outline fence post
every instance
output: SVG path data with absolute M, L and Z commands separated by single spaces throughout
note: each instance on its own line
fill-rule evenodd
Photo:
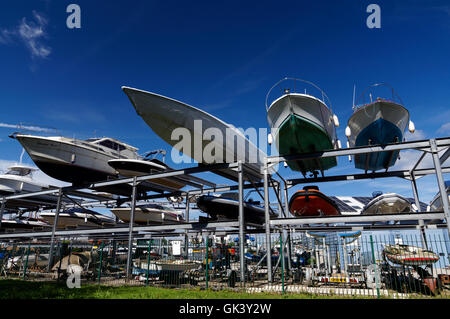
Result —
M 206 264 L 205 277 L 206 285 L 206 289 L 208 289 L 208 270 L 209 266 L 208 249 L 209 248 L 208 245 L 208 236 L 206 236 Z
M 285 291 L 284 272 L 284 259 L 283 252 L 284 248 L 282 236 L 282 234 L 280 231 L 280 250 L 281 266 L 281 270 L 282 288 L 282 292 L 284 295 Z
M 31 243 L 29 243 L 27 251 L 26 259 L 24 267 L 23 275 L 23 279 L 25 279 L 27 267 L 28 265 L 29 256 Z
M 150 262 L 151 258 L 150 260 L 151 249 L 152 239 L 149 239 L 148 253 L 147 262 L 147 268 L 146 281 L 146 285 L 148 285 L 149 279 L 149 268 Z
M 377 298 L 380 298 L 379 284 L 378 279 L 378 272 L 377 265 L 375 257 L 374 247 L 373 242 L 373 238 L 371 234 L 370 236 L 371 249 L 372 251 L 372 256 L 374 264 L 375 280 L 376 282 Z
M 101 242 L 100 252 L 100 256 L 98 272 L 98 283 L 100 283 L 101 279 L 102 265 L 103 253 L 104 241 Z

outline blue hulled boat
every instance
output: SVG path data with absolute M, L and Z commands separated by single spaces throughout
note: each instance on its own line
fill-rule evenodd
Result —
M 354 112 L 348 122 L 345 133 L 348 139 L 348 147 L 359 147 L 377 145 L 383 145 L 402 142 L 404 138 L 404 134 L 407 124 L 411 133 L 415 131 L 414 124 L 409 119 L 409 111 L 402 105 L 403 103 L 391 87 L 392 97 L 388 99 L 377 97 L 374 101 L 373 94 L 367 89 L 374 89 L 387 84 L 375 84 L 365 90 L 361 96 L 363 99 L 363 103 L 353 107 Z M 388 151 L 376 153 L 362 154 L 355 155 L 355 167 L 367 171 L 375 171 L 388 168 L 394 165 L 399 155 L 399 151 Z M 367 104 L 364 100 L 367 94 L 369 99 Z

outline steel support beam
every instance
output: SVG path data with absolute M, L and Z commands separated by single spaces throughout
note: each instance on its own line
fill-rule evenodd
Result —
M 244 250 L 245 238 L 244 227 L 245 229 L 244 210 L 244 203 L 243 180 L 244 182 L 243 175 L 243 166 L 241 160 L 238 163 L 238 179 L 239 189 L 238 194 L 239 192 L 239 243 L 240 265 L 240 276 L 241 284 L 245 286 L 245 273 L 246 269 L 245 264 L 245 254 Z
M 346 148 L 334 150 L 329 150 L 321 152 L 307 153 L 301 154 L 297 154 L 286 156 L 271 156 L 267 157 L 268 164 L 279 163 L 279 162 L 306 159 L 323 158 L 339 156 L 362 154 L 383 152 L 400 150 L 411 149 L 417 149 L 421 150 L 430 148 L 430 140 L 422 140 L 420 141 L 415 141 L 391 144 L 386 145 L 358 147 L 354 148 Z M 444 138 L 436 139 L 436 145 L 439 147 L 450 146 L 450 138 Z
M 189 192 L 187 192 L 186 197 L 185 217 L 185 221 L 189 223 L 190 219 L 189 212 L 190 214 L 190 203 Z M 185 258 L 188 258 L 189 240 L 188 231 L 186 228 L 185 233 Z
M 271 236 L 270 225 L 271 227 L 269 209 L 270 209 L 269 204 L 268 173 L 268 169 L 267 158 L 265 158 L 264 161 L 263 173 L 264 179 L 264 196 L 265 218 L 266 249 L 267 251 L 266 257 L 267 259 L 267 266 L 268 282 L 271 283 L 272 281 L 272 265 L 271 242 Z
M 1 229 L 2 219 L 3 221 L 3 216 L 5 209 L 6 201 L 5 197 L 3 197 L 1 202 L 0 213 L 0 227 Z
M 129 280 L 132 270 L 132 264 L 133 232 L 134 219 L 135 213 L 136 199 L 137 181 L 137 177 L 133 177 L 132 194 L 131 208 L 130 217 L 129 227 L 128 242 L 127 262 L 126 273 L 127 277 Z
M 450 234 L 450 210 L 449 206 L 448 195 L 446 191 L 445 185 L 442 172 L 441 165 L 438 152 L 437 143 L 435 139 L 431 139 L 430 142 L 433 160 L 436 172 L 437 181 L 441 197 L 442 204 L 445 217 L 449 234 Z
M 58 223 L 59 215 L 61 207 L 61 203 L 63 194 L 61 187 L 58 192 L 58 196 L 57 205 L 55 213 L 54 222 L 51 235 L 50 245 L 49 258 L 47 267 L 47 271 L 50 272 L 53 265 L 54 253 L 54 247 L 55 235 Z

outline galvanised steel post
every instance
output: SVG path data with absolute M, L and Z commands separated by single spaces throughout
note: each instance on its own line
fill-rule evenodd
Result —
M 186 201 L 185 216 L 185 220 L 189 223 L 189 213 L 190 208 L 189 201 L 189 192 L 187 192 L 186 197 Z M 185 256 L 186 260 L 188 258 L 189 240 L 188 234 L 188 230 L 186 228 L 185 233 Z
M 205 281 L 206 289 L 208 289 L 208 278 L 209 260 L 209 235 L 206 235 L 206 241 L 205 248 L 206 246 L 205 267 Z M 243 269 L 242 268 L 242 264 L 241 265 L 241 269 Z M 243 270 L 241 270 L 241 275 L 242 273 L 242 271 Z
M 150 237 L 149 242 L 148 249 L 147 266 L 147 272 L 146 281 L 146 285 L 148 285 L 149 279 L 149 270 L 150 264 L 151 248 L 152 240 Z
M 1 227 L 3 216 L 5 208 L 6 200 L 4 196 L 2 199 L 0 211 L 0 227 Z
M 245 228 L 244 219 L 244 211 L 243 200 L 244 196 L 243 189 L 243 168 L 242 163 L 240 160 L 238 163 L 238 178 L 239 200 L 239 241 L 240 263 L 240 275 L 241 283 L 245 285 L 245 266 L 244 247 L 245 239 L 244 226 Z
M 282 233 L 280 232 L 279 236 L 280 246 L 280 250 L 281 266 L 281 270 L 282 288 L 282 292 L 283 294 L 285 293 L 285 289 L 284 272 L 284 257 L 283 252 L 284 246 L 283 242 Z
M 419 212 L 421 211 L 420 204 L 415 176 L 413 171 L 410 172 L 411 176 L 411 182 L 415 204 Z M 418 222 L 420 230 L 421 238 L 423 244 L 426 249 L 428 249 L 428 245 L 426 239 L 425 229 L 423 220 L 419 220 Z
M 31 245 L 31 243 L 29 243 L 27 251 L 26 259 L 24 267 L 23 275 L 23 279 L 25 279 L 26 275 L 26 271 L 28 266 L 29 256 Z
M 448 231 L 450 236 L 450 211 L 448 197 L 445 187 L 445 185 L 442 173 L 441 165 L 438 153 L 438 150 L 435 139 L 430 139 L 430 143 L 436 174 L 439 189 L 445 217 Z
M 133 228 L 135 211 L 136 201 L 137 178 L 136 176 L 133 178 L 132 195 L 131 209 L 129 227 L 128 244 L 127 261 L 126 274 L 128 279 L 130 278 L 132 267 L 132 258 Z
M 266 256 L 267 260 L 267 267 L 268 283 L 272 283 L 273 279 L 272 278 L 272 262 L 271 245 L 270 222 L 269 205 L 269 201 L 268 178 L 268 167 L 267 158 L 264 158 L 264 165 L 263 169 L 264 177 L 264 196 L 265 218 L 265 224 L 266 244 L 266 248 L 267 252 Z
M 53 265 L 54 251 L 53 253 L 54 248 L 55 234 L 57 228 L 60 210 L 61 208 L 62 197 L 63 193 L 61 188 L 59 188 L 58 195 L 57 203 L 57 207 L 55 213 L 54 221 L 50 243 L 49 260 L 47 268 L 47 271 L 50 272 L 51 268 Z
M 371 234 L 370 236 L 370 240 L 372 256 L 374 264 L 374 268 L 376 285 L 377 294 L 377 298 L 380 298 L 380 286 L 379 288 L 380 283 L 378 281 L 378 270 L 377 263 L 375 257 L 375 253 L 374 249 L 373 238 Z
M 286 238 L 287 238 L 287 247 L 288 263 L 287 267 L 289 272 L 292 268 L 291 261 L 292 252 L 291 241 L 291 233 L 289 227 L 290 226 L 288 226 Z M 284 182 L 284 191 L 285 207 L 286 217 L 289 217 L 289 205 L 288 190 L 286 182 Z
M 98 283 L 100 283 L 101 279 L 102 268 L 103 256 L 104 241 L 101 242 L 100 252 L 100 256 L 98 272 Z

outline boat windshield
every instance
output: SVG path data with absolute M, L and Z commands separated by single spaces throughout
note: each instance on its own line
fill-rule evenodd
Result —
M 391 102 L 398 104 L 403 105 L 403 101 L 401 99 L 390 85 L 386 83 L 378 83 L 370 86 L 365 89 L 361 94 L 355 102 L 354 100 L 353 110 L 356 111 L 359 109 L 378 101 Z
M 10 167 L 6 173 L 6 175 L 24 176 L 31 175 L 31 173 L 36 169 L 30 168 L 17 166 L 15 167 Z
M 322 89 L 315 84 L 311 82 L 302 79 L 292 78 L 286 77 L 275 84 L 268 92 L 266 96 L 266 110 L 268 110 L 274 101 L 278 100 L 279 98 L 288 94 L 302 94 L 311 96 L 319 100 L 324 104 L 331 110 L 331 101 Z

